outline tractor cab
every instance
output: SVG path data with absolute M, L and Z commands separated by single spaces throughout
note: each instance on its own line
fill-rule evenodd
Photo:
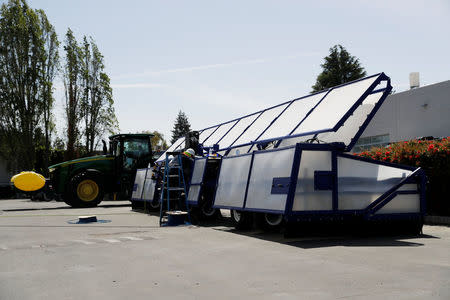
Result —
M 109 138 L 110 141 L 109 154 L 115 157 L 115 169 L 116 179 L 120 186 L 120 196 L 128 198 L 130 197 L 135 174 L 137 169 L 142 168 L 147 168 L 149 164 L 153 164 L 153 158 L 151 146 L 151 137 L 154 135 L 148 134 L 117 134 L 119 135 L 114 135 Z

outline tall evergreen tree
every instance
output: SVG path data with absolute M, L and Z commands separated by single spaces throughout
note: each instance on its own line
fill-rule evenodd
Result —
M 172 137 L 171 142 L 172 144 L 176 142 L 178 138 L 185 136 L 189 131 L 190 133 L 190 124 L 187 117 L 185 113 L 180 110 L 177 116 L 172 132 Z
M 84 132 L 86 152 L 93 152 L 98 144 L 104 133 L 114 133 L 118 126 L 113 103 L 112 89 L 110 86 L 110 80 L 108 76 L 104 71 L 104 63 L 103 56 L 92 38 L 88 41 L 86 37 L 83 38 L 83 62 L 82 67 L 84 91 L 82 102 L 82 107 L 85 125 Z
M 344 47 L 340 45 L 336 45 L 329 49 L 330 55 L 324 58 L 325 62 L 321 66 L 323 70 L 318 76 L 316 82 L 312 87 L 312 93 L 316 92 L 338 85 L 358 79 L 363 77 L 367 74 L 364 69 L 360 64 L 359 60 L 355 57 L 350 55 Z
M 67 159 L 71 159 L 75 158 L 75 146 L 80 144 L 84 138 L 84 152 L 91 153 L 96 149 L 102 137 L 105 133 L 114 133 L 118 128 L 118 124 L 113 104 L 114 104 L 110 80 L 108 76 L 104 71 L 104 63 L 103 56 L 92 38 L 88 39 L 84 37 L 80 47 L 69 27 L 66 37 L 66 44 L 64 48 L 66 52 L 66 59 L 64 77 L 66 96 L 67 146 Z
M 51 128 L 51 112 L 53 105 L 52 85 L 56 72 L 56 68 L 58 61 L 58 43 L 55 31 L 42 10 L 35 10 L 29 7 L 25 0 L 11 0 L 0 7 L 0 123 L 1 155 L 6 157 L 12 169 L 27 170 L 34 168 L 36 159 L 35 155 L 36 145 L 42 142 L 42 127 L 47 138 L 46 144 L 48 145 Z
M 83 117 L 83 111 L 81 105 L 83 89 L 82 90 L 83 81 L 83 77 L 81 65 L 83 60 L 83 53 L 76 40 L 70 27 L 66 33 L 66 37 L 64 49 L 66 53 L 66 59 L 64 67 L 64 74 L 63 72 L 65 91 L 65 107 L 67 127 L 67 146 L 66 159 L 71 159 L 75 158 L 75 145 L 80 141 L 80 133 L 79 124 Z

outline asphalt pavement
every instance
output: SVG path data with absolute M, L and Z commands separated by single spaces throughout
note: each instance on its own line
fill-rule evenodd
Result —
M 61 202 L 32 202 L 26 199 L 0 200 L 0 299 L 381 299 L 450 299 L 450 226 L 424 226 L 422 236 L 357 236 L 347 233 L 318 236 L 312 233 L 295 238 L 285 238 L 281 233 L 266 233 L 256 230 L 244 232 L 234 231 L 226 217 L 215 223 L 202 226 L 158 227 L 159 216 L 133 211 L 127 201 L 103 202 L 97 208 L 73 209 Z M 100 222 L 87 224 L 77 224 L 78 216 L 95 214 Z

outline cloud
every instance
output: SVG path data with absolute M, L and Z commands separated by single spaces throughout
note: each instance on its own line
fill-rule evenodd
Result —
M 233 62 L 225 63 L 210 64 L 197 66 L 185 67 L 177 68 L 155 71 L 147 71 L 139 73 L 134 73 L 114 76 L 115 79 L 138 78 L 138 77 L 153 76 L 172 73 L 176 73 L 189 72 L 200 70 L 205 70 L 217 68 L 229 67 L 239 65 L 257 64 L 266 63 L 272 61 L 287 59 L 294 59 L 300 57 L 321 55 L 321 52 L 303 52 L 289 55 L 285 55 L 276 57 L 258 58 L 254 59 L 237 61 Z
M 167 87 L 169 86 L 164 84 L 150 83 L 133 83 L 131 84 L 111 84 L 111 87 L 115 89 L 131 89 L 140 88 L 144 89 L 155 88 L 162 88 Z

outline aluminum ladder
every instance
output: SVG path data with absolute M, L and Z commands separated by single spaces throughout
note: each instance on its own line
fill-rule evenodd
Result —
M 175 226 L 185 224 L 190 224 L 190 219 L 189 208 L 187 200 L 187 192 L 183 169 L 182 158 L 180 152 L 176 152 L 172 153 L 166 153 L 163 181 L 161 188 L 160 201 L 160 218 L 159 222 L 160 226 Z M 168 157 L 171 155 L 175 156 L 171 162 Z

